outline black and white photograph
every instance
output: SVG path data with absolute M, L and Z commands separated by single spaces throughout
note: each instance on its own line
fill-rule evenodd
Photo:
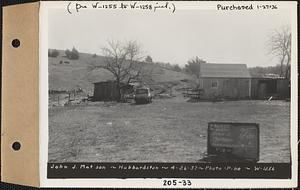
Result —
M 63 162 L 75 168 L 86 169 L 93 166 L 82 163 L 122 163 L 129 167 L 141 168 L 142 163 L 155 164 L 166 164 L 162 168 L 181 163 L 188 167 L 192 164 L 206 164 L 227 163 L 232 166 L 236 164 L 269 164 L 267 169 L 272 170 L 271 164 L 286 164 L 279 167 L 288 173 L 283 179 L 290 179 L 293 153 L 292 144 L 292 123 L 292 89 L 296 83 L 293 79 L 297 65 L 295 43 L 296 37 L 291 6 L 274 2 L 218 2 L 208 3 L 165 1 L 149 2 L 145 1 L 107 2 L 65 2 L 61 8 L 47 8 L 47 38 L 48 100 L 48 143 L 48 169 L 62 167 Z

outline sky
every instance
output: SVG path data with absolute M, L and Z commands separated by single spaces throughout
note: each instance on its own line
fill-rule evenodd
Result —
M 245 63 L 248 67 L 261 66 L 270 66 L 278 64 L 278 60 L 267 54 L 267 40 L 273 30 L 281 27 L 290 25 L 291 16 L 289 11 L 266 11 L 256 12 L 246 11 L 242 12 L 234 11 L 198 10 L 176 10 L 175 14 L 168 11 L 147 12 L 137 11 L 115 11 L 91 10 L 80 12 L 80 14 L 67 14 L 64 9 L 50 9 L 48 17 L 48 40 L 49 48 L 60 49 L 71 49 L 73 46 L 81 52 L 96 54 L 101 55 L 101 47 L 107 47 L 107 40 L 117 40 L 122 41 L 137 40 L 141 45 L 145 55 L 150 55 L 155 62 L 167 62 L 184 66 L 188 60 L 196 56 L 201 58 L 210 63 Z

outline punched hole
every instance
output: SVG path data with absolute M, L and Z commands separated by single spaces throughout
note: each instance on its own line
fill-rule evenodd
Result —
M 20 150 L 21 146 L 22 145 L 18 142 L 14 142 L 12 145 L 13 150 L 17 151 Z
M 20 45 L 20 41 L 18 39 L 14 39 L 13 41 L 12 39 L 12 45 L 14 48 L 18 48 Z

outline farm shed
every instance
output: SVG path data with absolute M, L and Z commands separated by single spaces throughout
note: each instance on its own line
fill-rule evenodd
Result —
M 272 96 L 275 99 L 282 99 L 289 98 L 290 96 L 290 83 L 288 79 L 277 77 L 279 78 L 273 78 L 262 77 L 258 78 L 252 78 L 251 87 L 251 98 L 254 99 L 266 99 Z
M 212 64 L 204 63 L 206 64 L 201 64 L 200 69 L 200 77 L 199 82 L 200 88 L 204 90 L 203 99 L 212 99 L 218 97 L 229 99 L 246 99 L 250 98 L 251 94 L 251 77 L 247 68 L 246 64 Z
M 104 81 L 92 83 L 94 84 L 94 90 L 93 101 L 114 101 L 118 100 L 118 90 L 116 81 L 112 81 L 111 80 L 107 81 Z M 121 97 L 125 94 L 133 90 L 132 85 L 126 85 L 123 83 L 121 83 Z

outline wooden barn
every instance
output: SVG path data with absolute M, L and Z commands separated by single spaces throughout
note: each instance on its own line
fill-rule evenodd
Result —
M 271 97 L 274 99 L 285 99 L 290 97 L 290 83 L 288 79 L 277 77 L 278 78 L 265 77 L 261 77 L 259 78 L 252 78 L 251 87 L 251 98 L 254 99 L 267 99 Z
M 109 80 L 108 81 L 104 81 L 92 83 L 94 84 L 94 90 L 93 101 L 117 101 L 118 99 L 118 91 L 117 84 L 115 81 Z M 122 96 L 130 91 L 132 91 L 133 87 L 130 85 L 126 85 L 123 83 L 121 83 L 121 98 L 122 100 Z
M 238 99 L 249 99 L 251 96 L 251 77 L 246 65 L 247 64 L 220 64 L 204 63 L 206 64 L 201 64 L 200 68 L 200 72 L 199 87 L 204 90 L 203 99 L 212 99 L 216 98 L 231 99 L 237 100 Z

